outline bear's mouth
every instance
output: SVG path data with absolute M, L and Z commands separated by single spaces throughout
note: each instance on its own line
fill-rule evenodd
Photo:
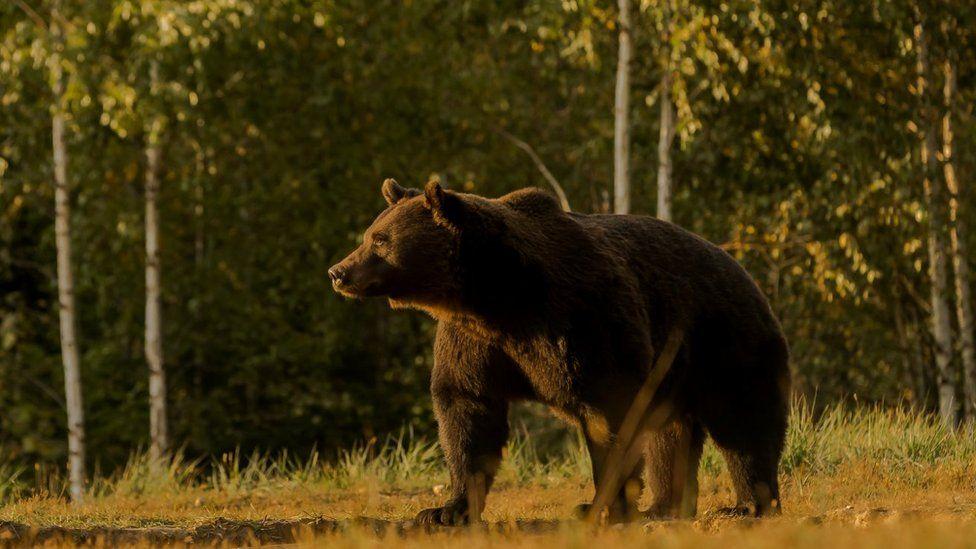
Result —
M 340 285 L 333 282 L 332 287 L 334 291 L 344 297 L 351 298 L 357 298 L 362 297 L 345 285 Z
M 343 296 L 349 298 L 356 299 L 379 296 L 385 294 L 379 290 L 378 285 L 374 283 L 365 284 L 345 283 L 337 281 L 333 281 L 332 286 L 334 291 Z

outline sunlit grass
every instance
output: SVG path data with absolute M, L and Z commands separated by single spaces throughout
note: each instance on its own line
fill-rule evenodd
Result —
M 329 489 L 349 489 L 364 486 L 408 490 L 446 481 L 446 473 L 437 442 L 406 429 L 381 441 L 375 439 L 340 452 L 329 460 L 315 450 L 305 457 L 291 454 L 254 452 L 246 455 L 239 451 L 226 453 L 207 461 L 187 459 L 181 451 L 161 463 L 153 463 L 145 453 L 136 453 L 123 468 L 111 475 L 95 478 L 88 489 L 92 498 L 114 495 L 161 495 L 191 488 L 236 494 L 305 485 Z M 900 409 L 832 407 L 816 415 L 806 403 L 796 403 L 793 407 L 787 441 L 781 463 L 782 472 L 788 476 L 797 471 L 819 475 L 833 475 L 841 465 L 867 461 L 893 472 L 939 465 L 965 465 L 976 461 L 976 439 L 967 427 L 952 431 L 933 416 Z M 561 448 L 541 450 L 525 428 L 515 428 L 497 481 L 504 484 L 527 485 L 543 482 L 584 479 L 590 474 L 589 459 L 580 437 L 570 438 Z M 64 492 L 60 475 L 46 479 L 45 486 L 32 486 L 24 468 L 0 461 L 0 503 L 30 494 L 58 496 Z M 709 443 L 702 459 L 701 476 L 718 477 L 725 467 L 717 449 Z
M 0 462 L 0 519 L 40 526 L 51 525 L 95 526 L 195 525 L 221 518 L 254 520 L 271 518 L 322 517 L 342 519 L 363 515 L 396 520 L 412 517 L 419 509 L 444 501 L 448 478 L 437 442 L 406 429 L 385 439 L 369 441 L 329 456 L 314 451 L 307 455 L 232 452 L 207 460 L 190 460 L 179 452 L 163 462 L 153 462 L 144 454 L 136 454 L 118 471 L 95 478 L 89 486 L 85 505 L 74 506 L 66 502 L 63 477 L 51 471 L 34 473 Z M 817 515 L 848 506 L 944 507 L 961 504 L 976 505 L 976 443 L 969 429 L 951 430 L 930 416 L 897 409 L 832 407 L 818 414 L 808 404 L 795 404 L 782 465 L 783 502 L 787 516 L 798 517 Z M 579 437 L 563 437 L 556 447 L 543 447 L 526 429 L 516 427 L 484 516 L 489 521 L 504 521 L 525 518 L 566 519 L 574 505 L 592 497 L 589 459 Z M 701 508 L 703 512 L 732 503 L 733 494 L 721 453 L 709 443 L 701 462 Z

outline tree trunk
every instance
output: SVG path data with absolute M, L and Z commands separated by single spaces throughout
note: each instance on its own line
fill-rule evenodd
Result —
M 630 0 L 618 0 L 619 15 L 618 20 L 618 38 L 619 42 L 615 94 L 614 171 L 614 212 L 618 214 L 626 214 L 630 212 L 630 184 L 629 171 L 630 137 L 629 121 L 630 107 L 630 64 L 632 55 L 630 9 Z
M 670 6 L 666 5 L 664 12 L 664 32 L 662 36 L 663 49 L 662 78 L 660 85 L 660 124 L 658 150 L 657 199 L 657 218 L 667 221 L 672 221 L 671 209 L 672 199 L 672 171 L 671 148 L 674 135 L 674 108 L 671 97 L 672 79 L 671 52 L 670 44 L 671 28 L 671 21 Z
M 923 181 L 925 198 L 929 216 L 928 237 L 927 237 L 931 294 L 931 319 L 937 372 L 940 418 L 948 425 L 955 425 L 956 415 L 956 395 L 955 378 L 952 368 L 952 339 L 947 277 L 946 239 L 945 235 L 946 221 L 944 214 L 947 210 L 943 189 L 939 182 L 939 172 L 936 159 L 937 147 L 936 134 L 938 123 L 927 88 L 930 72 L 926 40 L 924 28 L 920 18 L 914 29 L 916 38 L 918 80 L 917 87 L 921 102 L 921 122 L 918 127 L 921 137 L 921 158 L 924 174 Z
M 913 347 L 913 357 L 916 367 L 917 374 L 923 386 L 924 404 L 924 409 L 936 414 L 939 409 L 939 397 L 937 387 L 937 371 L 930 367 L 934 361 L 935 347 L 932 343 L 932 333 L 928 326 L 927 310 L 912 307 L 910 311 L 910 337 L 917 343 Z
M 198 136 L 194 141 L 196 152 L 193 201 L 194 225 L 194 265 L 193 286 L 197 305 L 190 308 L 192 326 L 197 334 L 202 333 L 205 321 L 201 314 L 207 307 L 204 265 L 206 249 L 206 232 L 205 217 L 206 197 L 204 185 L 204 178 L 208 177 L 208 162 L 206 148 L 203 137 Z M 194 415 L 198 417 L 204 398 L 204 366 L 205 362 L 204 343 L 200 337 L 192 337 L 192 397 L 195 404 L 191 409 Z M 194 426 L 198 426 L 200 421 L 193 421 Z
M 944 109 L 942 121 L 942 149 L 943 171 L 949 195 L 950 237 L 955 277 L 956 307 L 963 370 L 964 410 L 967 418 L 972 419 L 976 416 L 976 342 L 974 342 L 974 322 L 968 260 L 968 252 L 967 229 L 964 216 L 960 215 L 960 190 L 954 166 L 952 116 L 956 90 L 956 75 L 951 61 L 945 60 L 943 67 L 945 80 L 943 89 L 944 97 Z
M 911 382 L 913 394 L 912 404 L 919 410 L 925 410 L 927 390 L 924 375 L 917 367 L 915 359 L 918 355 L 917 348 L 919 342 L 912 339 L 909 335 L 905 320 L 904 309 L 901 296 L 897 294 L 894 305 L 895 328 L 906 377 Z
M 154 463 L 164 456 L 168 450 L 165 373 L 163 359 L 161 326 L 159 240 L 157 201 L 159 189 L 160 141 L 160 120 L 153 115 L 147 138 L 145 184 L 145 215 L 146 259 L 145 278 L 146 288 L 145 323 L 145 354 L 149 370 L 150 430 L 150 455 Z M 150 65 L 151 94 L 156 94 L 158 86 L 158 63 L 154 60 Z
M 70 192 L 67 179 L 67 167 L 68 159 L 65 141 L 65 120 L 63 108 L 64 78 L 61 63 L 61 50 L 64 42 L 60 25 L 59 1 L 52 5 L 51 16 L 52 55 L 50 60 L 54 107 L 52 122 L 52 143 L 55 185 L 55 225 L 61 349 L 64 373 L 68 430 L 68 451 L 69 491 L 72 502 L 79 503 L 83 500 L 85 487 L 85 430 L 79 355 L 76 339 L 74 280 L 72 268 Z

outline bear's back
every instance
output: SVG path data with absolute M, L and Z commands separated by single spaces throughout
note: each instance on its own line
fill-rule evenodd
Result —
M 604 244 L 624 259 L 648 296 L 659 306 L 679 308 L 687 314 L 720 317 L 734 323 L 759 324 L 762 331 L 781 332 L 778 323 L 773 316 L 768 301 L 750 274 L 728 253 L 701 237 L 676 225 L 649 216 L 596 214 L 592 215 L 572 215 L 580 224 L 603 235 Z
M 502 196 L 496 200 L 511 209 L 510 227 L 515 227 L 521 241 L 546 242 L 546 246 L 533 245 L 533 251 L 547 250 L 546 263 L 554 267 L 553 272 L 581 269 L 603 277 L 616 275 L 622 267 L 638 283 L 652 318 L 663 314 L 672 320 L 708 317 L 722 323 L 779 335 L 781 330 L 771 311 L 768 301 L 751 276 L 731 255 L 703 238 L 674 224 L 648 216 L 568 213 L 563 211 L 555 197 L 539 189 L 526 188 Z

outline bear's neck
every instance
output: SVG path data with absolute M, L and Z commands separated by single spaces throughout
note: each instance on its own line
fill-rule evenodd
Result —
M 478 228 L 461 231 L 449 262 L 452 272 L 444 274 L 445 279 L 431 295 L 391 301 L 392 306 L 420 309 L 438 320 L 475 322 L 491 330 L 534 332 L 550 323 L 558 323 L 576 309 L 586 304 L 584 295 L 600 291 L 609 281 L 606 267 L 610 261 L 601 255 L 593 236 L 576 221 L 558 211 L 556 216 L 541 219 L 523 215 L 504 219 L 496 218 Z

